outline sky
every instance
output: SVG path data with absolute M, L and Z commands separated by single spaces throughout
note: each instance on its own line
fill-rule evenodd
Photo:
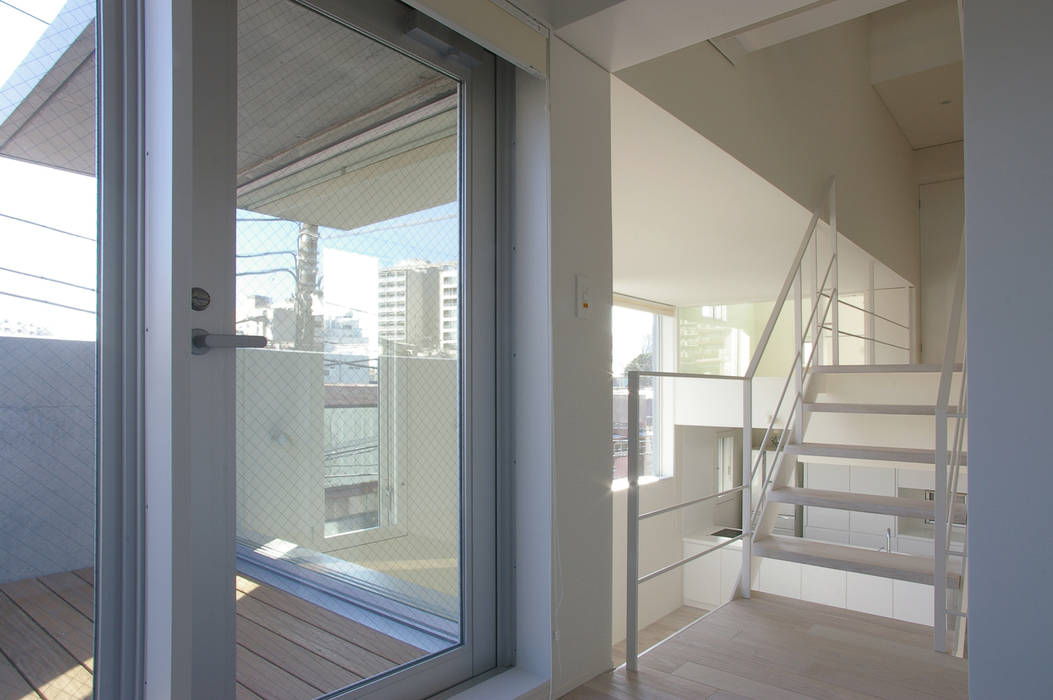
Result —
M 0 4 L 0 86 L 4 83 L 35 43 L 64 4 L 64 0 L 3 0 Z
M 622 376 L 626 365 L 640 354 L 653 346 L 653 338 L 655 322 L 655 314 L 644 311 L 615 306 L 612 309 L 612 334 L 613 338 L 612 355 L 612 371 L 615 376 Z

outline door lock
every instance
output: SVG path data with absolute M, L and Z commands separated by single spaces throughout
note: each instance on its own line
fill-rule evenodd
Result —
M 192 332 L 192 353 L 198 355 L 207 353 L 211 348 L 261 348 L 266 347 L 268 342 L 266 336 L 227 334 L 212 334 L 203 329 L 195 328 Z

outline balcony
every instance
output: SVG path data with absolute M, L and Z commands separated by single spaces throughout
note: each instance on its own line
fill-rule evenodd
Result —
M 238 576 L 235 584 L 237 639 L 237 698 L 310 699 L 424 656 L 429 652 L 347 618 L 332 611 L 245 576 Z M 9 582 L 0 588 L 0 698 L 92 698 L 92 659 L 94 572 L 89 568 Z

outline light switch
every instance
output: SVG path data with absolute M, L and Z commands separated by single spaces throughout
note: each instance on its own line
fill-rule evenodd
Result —
M 592 292 L 590 279 L 586 276 L 580 274 L 576 276 L 576 316 L 580 318 L 588 318 L 591 314 L 593 302 L 592 301 Z

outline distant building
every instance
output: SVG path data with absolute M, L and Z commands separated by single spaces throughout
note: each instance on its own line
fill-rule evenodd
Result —
M 394 343 L 399 354 L 429 354 L 454 352 L 457 346 L 458 273 L 456 263 L 434 263 L 418 260 L 408 260 L 379 272 L 378 299 L 379 336 L 381 340 Z
M 456 354 L 458 343 L 458 328 L 459 324 L 458 311 L 459 292 L 458 269 L 456 264 L 451 263 L 443 266 L 440 276 L 441 306 L 440 349 L 445 354 Z

